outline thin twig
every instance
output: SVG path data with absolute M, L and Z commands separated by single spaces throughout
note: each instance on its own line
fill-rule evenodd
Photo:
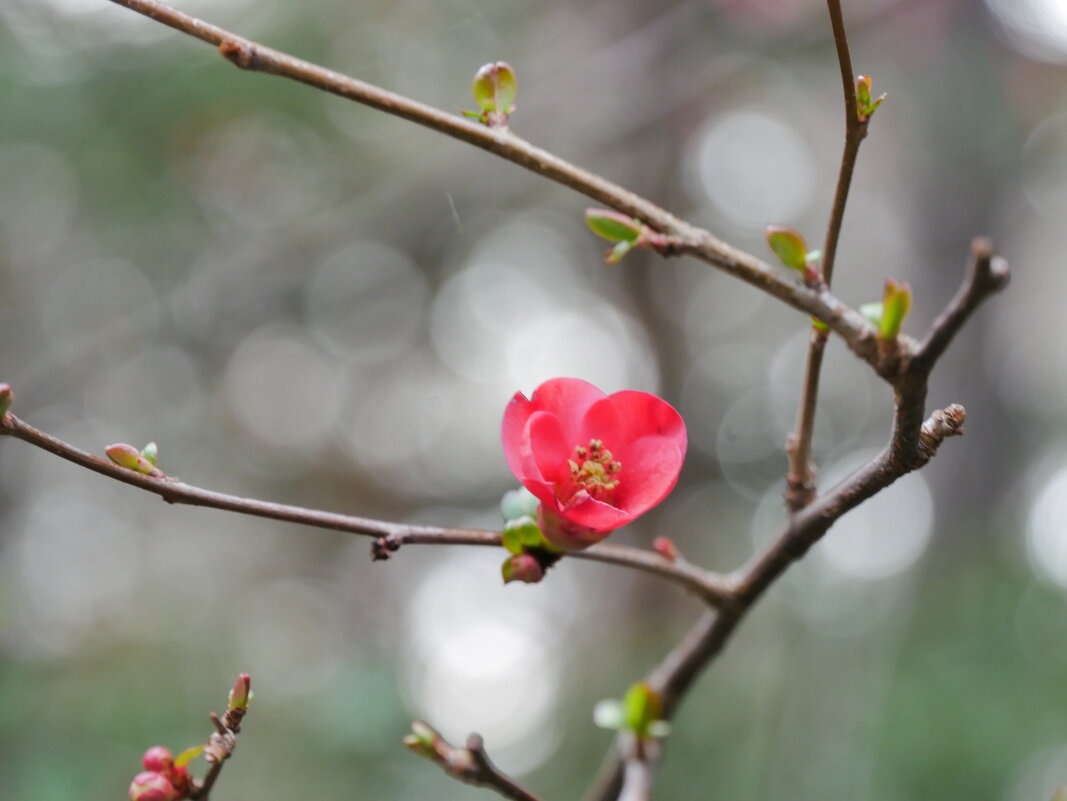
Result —
M 706 262 L 825 322 L 858 356 L 876 367 L 879 357 L 874 328 L 861 315 L 830 294 L 826 287 L 808 287 L 754 256 L 731 246 L 707 231 L 682 220 L 643 197 L 533 145 L 505 127 L 488 127 L 256 43 L 154 0 L 111 0 L 111 1 L 219 48 L 221 54 L 237 67 L 288 78 L 399 117 L 483 149 L 622 212 L 638 218 L 667 237 L 660 251 L 664 255 L 688 254 Z
M 828 287 L 832 280 L 838 244 L 853 174 L 860 146 L 867 133 L 868 119 L 860 117 L 857 108 L 856 88 L 846 30 L 839 0 L 827 1 L 841 75 L 845 110 L 845 138 L 834 198 L 823 247 L 821 269 L 823 280 Z M 810 459 L 822 362 L 827 340 L 826 332 L 813 327 L 809 345 L 809 350 L 795 432 L 790 437 L 788 450 L 789 468 L 785 498 L 788 509 L 795 512 L 807 505 L 815 497 L 815 470 Z
M 482 737 L 477 734 L 469 735 L 464 747 L 455 746 L 447 742 L 439 733 L 423 722 L 417 721 L 412 724 L 413 733 L 403 741 L 414 752 L 431 760 L 452 777 L 470 784 L 488 788 L 513 801 L 540 801 L 537 797 L 521 786 L 497 768 L 487 755 Z
M 158 495 L 168 503 L 205 507 L 377 538 L 372 551 L 380 557 L 403 546 L 415 544 L 501 546 L 500 532 L 407 524 L 354 516 L 226 494 L 193 486 L 176 479 L 154 477 L 124 468 L 93 455 L 33 427 L 9 412 L 0 419 L 0 434 L 12 436 L 90 470 Z M 626 546 L 602 543 L 585 550 L 568 554 L 576 558 L 628 567 L 662 577 L 682 586 L 712 605 L 719 603 L 729 592 L 723 577 L 683 561 L 671 561 L 654 552 Z
M 912 369 L 919 373 L 928 374 L 969 317 L 984 300 L 1008 284 L 1010 274 L 1007 262 L 1002 258 L 995 255 L 991 242 L 980 236 L 972 241 L 969 262 L 966 275 L 960 288 L 941 315 L 937 318 L 912 360 Z

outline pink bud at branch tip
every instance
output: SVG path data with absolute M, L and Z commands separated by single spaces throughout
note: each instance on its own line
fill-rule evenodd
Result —
M 164 773 L 170 770 L 174 764 L 173 754 L 170 750 L 163 746 L 153 746 L 146 751 L 142 758 L 142 765 L 146 771 L 159 772 Z
M 232 710 L 235 709 L 247 709 L 251 694 L 250 686 L 251 678 L 249 674 L 241 672 L 238 676 L 233 687 L 230 692 L 228 698 L 228 708 Z

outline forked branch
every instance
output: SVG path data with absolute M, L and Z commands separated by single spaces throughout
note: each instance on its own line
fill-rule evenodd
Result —
M 662 255 L 688 254 L 706 262 L 758 288 L 797 309 L 824 321 L 857 355 L 875 367 L 880 359 L 874 329 L 860 314 L 833 296 L 825 286 L 810 287 L 784 276 L 782 272 L 753 255 L 726 244 L 706 230 L 682 220 L 643 197 L 527 142 L 506 127 L 488 127 L 262 45 L 153 0 L 110 0 L 218 48 L 221 54 L 239 68 L 284 77 L 397 116 L 480 148 L 570 188 L 602 204 L 639 219 L 666 236 Z

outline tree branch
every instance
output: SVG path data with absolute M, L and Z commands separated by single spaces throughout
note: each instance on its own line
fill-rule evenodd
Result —
M 288 78 L 405 119 L 480 148 L 574 190 L 612 208 L 640 219 L 667 237 L 667 244 L 658 250 L 664 255 L 688 254 L 706 262 L 825 322 L 861 358 L 877 368 L 879 357 L 874 330 L 867 320 L 829 293 L 827 287 L 808 287 L 754 256 L 729 245 L 707 231 L 682 220 L 643 197 L 533 145 L 505 127 L 488 127 L 253 42 L 155 0 L 111 0 L 111 1 L 219 48 L 221 54 L 237 67 Z
M 927 376 L 969 317 L 983 301 L 1007 285 L 1010 278 L 1009 266 L 1004 259 L 994 254 L 992 243 L 987 238 L 979 237 L 972 240 L 970 258 L 966 274 L 961 287 L 945 309 L 932 325 L 930 331 L 913 358 L 911 364 L 913 371 Z
M 867 133 L 868 119 L 860 117 L 857 108 L 856 88 L 846 30 L 839 0 L 828 0 L 827 4 L 833 32 L 841 75 L 845 110 L 845 139 L 833 203 L 822 252 L 822 277 L 828 287 L 831 283 L 835 264 L 836 253 L 852 178 L 860 146 Z M 796 429 L 788 442 L 789 470 L 787 477 L 786 502 L 788 510 L 795 512 L 807 505 L 815 497 L 815 470 L 810 459 L 822 362 L 827 340 L 826 332 L 814 328 L 811 335 L 800 406 L 798 410 Z
M 501 546 L 500 532 L 399 523 L 348 515 L 226 494 L 189 485 L 175 478 L 150 476 L 130 470 L 95 456 L 33 427 L 10 413 L 0 416 L 0 435 L 9 435 L 90 470 L 160 496 L 165 502 L 218 509 L 252 516 L 375 537 L 371 554 L 377 559 L 387 558 L 390 553 L 407 544 Z M 719 604 L 729 591 L 723 577 L 682 560 L 671 561 L 654 552 L 626 546 L 600 543 L 584 551 L 570 552 L 569 557 L 627 567 L 665 578 L 689 590 L 711 605 Z
M 918 459 L 904 460 L 889 446 L 829 492 L 793 516 L 772 543 L 735 576 L 731 594 L 716 609 L 705 612 L 680 642 L 648 676 L 646 681 L 663 699 L 663 719 L 670 719 L 680 703 L 704 669 L 721 651 L 742 619 L 762 595 L 791 564 L 799 559 L 846 513 L 891 484 L 904 474 L 920 467 L 932 458 L 945 438 L 963 434 L 964 407 L 955 405 L 936 411 L 922 424 L 918 438 L 920 442 Z M 613 801 L 622 787 L 623 761 L 618 750 L 612 750 L 586 796 L 587 801 Z
M 462 748 L 449 744 L 433 729 L 421 721 L 412 724 L 413 734 L 405 738 L 404 743 L 413 751 L 439 765 L 448 775 L 470 784 L 488 788 L 513 801 L 539 801 L 539 799 L 502 772 L 493 764 L 485 750 L 482 738 L 479 734 L 471 734 Z

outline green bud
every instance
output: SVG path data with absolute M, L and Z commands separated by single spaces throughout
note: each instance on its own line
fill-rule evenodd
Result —
M 154 442 L 149 442 L 141 451 L 141 455 L 154 466 L 157 465 L 158 457 L 158 445 Z
M 911 300 L 910 286 L 906 283 L 897 283 L 890 279 L 886 280 L 882 304 L 883 311 L 879 325 L 879 337 L 884 340 L 891 340 L 897 337 L 910 310 Z
M 642 736 L 648 735 L 651 724 L 660 719 L 662 704 L 660 695 L 650 688 L 647 683 L 640 681 L 631 686 L 625 695 L 622 703 L 624 712 L 626 728 Z
M 544 542 L 542 532 L 536 521 L 527 515 L 507 521 L 502 534 L 502 543 L 507 550 L 515 555 L 525 553 L 528 549 L 541 547 Z
M 9 385 L 3 382 L 0 386 L 0 416 L 2 416 L 8 412 L 13 404 L 14 396 L 13 391 Z
M 590 208 L 585 211 L 585 222 L 592 232 L 601 237 L 613 242 L 636 242 L 644 231 L 646 226 L 639 220 L 612 210 Z
M 143 474 L 157 476 L 162 474 L 154 465 L 141 455 L 142 453 L 132 446 L 124 443 L 116 443 L 106 447 L 105 452 L 109 459 L 116 464 L 127 469 Z
M 830 330 L 829 326 L 825 323 L 814 317 L 810 317 L 814 329 L 821 332 L 826 332 Z
M 424 723 L 414 720 L 411 733 L 405 736 L 402 741 L 406 747 L 422 756 L 431 757 L 436 756 L 436 745 L 440 738 L 439 734 Z
M 501 512 L 505 522 L 525 516 L 527 517 L 536 518 L 540 501 L 524 487 L 506 492 L 501 501 Z
M 860 120 L 864 121 L 868 120 L 881 103 L 884 101 L 887 95 L 884 93 L 872 101 L 871 93 L 872 81 L 870 77 L 866 75 L 859 75 L 856 79 L 856 93 L 857 113 Z
M 793 229 L 785 226 L 769 225 L 766 229 L 766 240 L 771 249 L 785 266 L 802 272 L 806 269 L 808 249 L 803 236 Z

